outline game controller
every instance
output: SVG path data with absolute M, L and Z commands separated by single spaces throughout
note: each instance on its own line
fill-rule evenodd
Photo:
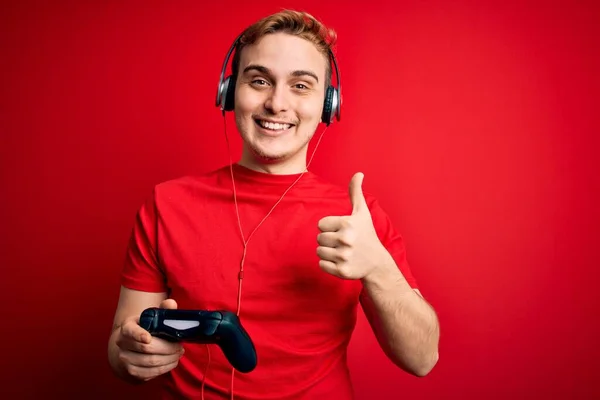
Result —
M 209 344 L 217 344 L 231 365 L 240 372 L 246 373 L 250 372 L 256 367 L 257 357 L 254 345 L 250 337 L 243 327 L 237 315 L 228 311 L 186 310 L 153 308 L 145 309 L 141 314 L 139 324 L 153 336 L 174 342 L 187 342 Z

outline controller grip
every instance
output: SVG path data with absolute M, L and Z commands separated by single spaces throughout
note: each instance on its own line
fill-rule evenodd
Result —
M 257 359 L 256 350 L 251 339 L 241 324 L 238 318 L 235 314 L 228 312 L 224 312 L 222 320 L 217 332 L 221 337 L 218 344 L 231 365 L 241 372 L 246 373 L 251 371 L 257 366 Z

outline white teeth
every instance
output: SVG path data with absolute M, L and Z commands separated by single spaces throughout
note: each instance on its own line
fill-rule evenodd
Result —
M 272 130 L 285 130 L 290 128 L 292 124 L 285 124 L 268 122 L 266 121 L 260 120 L 259 123 L 262 127 Z

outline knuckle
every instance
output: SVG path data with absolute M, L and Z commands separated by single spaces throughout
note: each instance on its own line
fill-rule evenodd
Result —
M 121 340 L 126 340 L 131 339 L 133 338 L 132 331 L 127 325 L 123 325 L 121 329 L 120 335 L 119 335 Z
M 152 355 L 147 357 L 146 362 L 147 366 L 152 367 L 160 367 L 161 365 L 161 361 L 159 357 L 155 355 Z
M 142 376 L 139 377 L 142 381 L 147 382 L 153 379 L 157 376 L 156 374 L 148 373 L 147 373 Z
M 338 239 L 339 243 L 344 246 L 350 246 L 352 242 L 351 240 L 351 236 L 347 234 L 342 234 Z
M 340 250 L 339 255 L 340 259 L 345 262 L 350 260 L 352 253 L 351 249 L 347 248 Z
M 152 349 L 150 344 L 145 343 L 141 343 L 140 345 L 139 343 L 139 351 L 143 353 L 148 353 L 146 354 L 152 353 Z
M 133 322 L 134 321 L 130 318 L 128 318 L 124 320 L 121 325 L 121 331 L 123 332 L 127 332 L 131 330 L 131 326 Z
M 335 265 L 330 262 L 326 261 L 323 261 L 319 263 L 320 268 L 325 272 L 334 275 L 338 276 L 337 268 Z
M 349 277 L 351 273 L 351 272 L 347 265 L 341 265 L 340 267 L 339 265 L 338 271 L 339 275 L 343 277 Z
M 176 363 L 170 363 L 172 364 L 163 365 L 159 367 L 157 367 L 157 372 L 159 376 L 168 372 L 172 369 L 178 364 Z
M 123 363 L 127 365 L 130 365 L 128 364 L 129 358 L 128 360 L 127 354 L 121 351 L 121 352 L 118 353 L 118 360 Z
M 126 364 L 125 367 L 126 372 L 130 375 L 134 377 L 140 377 L 139 372 L 139 370 L 134 366 L 130 364 Z

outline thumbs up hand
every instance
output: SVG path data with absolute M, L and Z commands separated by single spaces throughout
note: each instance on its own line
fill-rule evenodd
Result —
M 320 258 L 319 265 L 326 272 L 343 279 L 362 279 L 366 277 L 379 267 L 385 264 L 391 257 L 377 236 L 368 206 L 362 191 L 362 182 L 364 177 L 363 173 L 356 173 L 350 181 L 349 190 L 350 199 L 353 207 L 351 215 L 343 216 L 328 216 L 319 221 L 318 226 L 321 232 L 317 237 L 318 244 L 317 253 Z

